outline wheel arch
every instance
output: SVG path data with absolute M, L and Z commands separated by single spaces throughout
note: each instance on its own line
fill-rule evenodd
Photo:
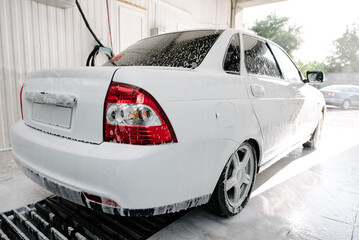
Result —
M 255 139 L 253 138 L 249 138 L 245 140 L 240 142 L 236 147 L 229 155 L 227 159 L 225 160 L 223 165 L 220 170 L 217 177 L 217 181 L 219 180 L 220 176 L 228 161 L 230 157 L 234 152 L 234 151 L 238 151 L 238 150 L 242 144 L 247 142 L 248 143 L 252 146 L 255 152 L 257 160 L 257 174 L 259 170 L 259 167 L 261 159 L 261 153 L 262 153 L 259 142 Z
M 351 104 L 351 99 L 350 98 L 346 98 L 343 100 L 343 104 L 346 100 L 347 101 Z
M 248 191 L 245 199 L 241 202 L 239 206 L 228 207 L 227 203 L 224 204 L 227 206 L 225 209 L 223 204 L 218 204 L 221 202 L 226 201 L 223 194 L 225 181 L 223 178 L 225 178 L 225 172 L 227 165 L 231 158 L 228 159 L 223 167 L 219 176 L 218 177 L 217 183 L 212 192 L 211 197 L 208 203 L 209 209 L 214 213 L 221 216 L 232 216 L 242 211 L 245 206 L 250 198 L 250 194 L 253 188 L 256 176 L 258 172 L 258 165 L 260 153 L 261 152 L 259 143 L 253 138 L 249 138 L 241 142 L 235 150 L 231 154 L 238 152 L 244 145 L 251 150 L 256 157 L 254 164 L 253 174 L 254 174 L 251 183 L 250 187 Z M 233 210 L 228 210 L 229 207 Z
M 325 103 L 322 107 L 321 112 L 323 118 L 327 117 L 326 116 L 327 111 L 327 107 Z
M 261 156 L 261 152 L 259 144 L 255 139 L 251 138 L 243 142 L 248 142 L 254 149 L 256 154 L 257 166 L 257 173 L 259 172 L 259 168 Z
M 351 102 L 350 98 L 345 98 L 342 103 L 340 107 L 341 107 L 341 108 L 346 110 L 350 108 L 352 104 L 352 100 Z M 348 108 L 344 108 L 344 103 L 347 102 L 349 103 L 349 107 Z

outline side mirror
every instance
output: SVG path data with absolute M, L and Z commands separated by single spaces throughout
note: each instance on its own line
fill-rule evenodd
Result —
M 307 77 L 304 82 L 309 83 L 321 83 L 325 81 L 325 77 L 324 72 L 320 71 L 307 71 L 306 73 Z

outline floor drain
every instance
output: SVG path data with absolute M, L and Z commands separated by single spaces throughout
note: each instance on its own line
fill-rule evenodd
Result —
M 146 239 L 189 212 L 189 210 L 165 215 L 146 217 L 125 217 L 110 215 L 89 209 L 78 205 L 56 196 L 52 196 L 37 203 L 3 213 L 0 214 L 0 240 L 14 239 L 29 240 L 72 240 L 99 239 L 103 240 L 122 239 Z

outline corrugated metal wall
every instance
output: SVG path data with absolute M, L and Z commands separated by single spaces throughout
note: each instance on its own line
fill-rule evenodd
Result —
M 20 110 L 19 95 L 22 83 L 26 75 L 33 70 L 50 68 L 84 66 L 88 55 L 96 43 L 86 28 L 76 7 L 65 9 L 53 7 L 38 3 L 31 0 L 0 0 L 0 128 L 0 150 L 10 148 L 10 132 L 13 125 L 21 116 Z M 230 0 L 127 0 L 126 2 L 145 8 L 147 16 L 147 35 L 151 28 L 158 27 L 163 31 L 167 32 L 189 27 L 193 28 L 214 26 L 219 27 L 228 27 L 230 20 Z M 89 23 L 98 37 L 104 45 L 109 46 L 109 37 L 107 21 L 106 0 L 79 0 Z M 118 15 L 118 1 L 110 0 L 111 29 L 114 42 L 118 41 L 119 32 Z M 117 53 L 119 50 L 115 48 L 113 52 Z

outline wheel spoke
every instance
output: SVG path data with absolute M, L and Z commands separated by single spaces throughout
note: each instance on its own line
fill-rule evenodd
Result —
M 225 183 L 225 190 L 228 191 L 233 188 L 237 183 L 238 185 L 238 179 L 237 181 L 236 177 L 232 177 L 234 176 L 231 177 L 228 179 L 227 180 Z
M 237 183 L 234 187 L 234 194 L 233 201 L 236 205 L 237 204 L 240 198 L 241 190 L 239 183 L 238 185 Z
M 246 187 L 244 185 L 242 190 L 242 188 L 240 188 L 239 200 L 238 200 L 241 204 L 247 196 L 248 192 Z M 244 194 L 241 194 L 242 193 Z
M 245 174 L 243 178 L 243 183 L 247 185 L 250 183 L 251 178 L 249 174 Z
M 240 166 L 238 153 L 237 152 L 232 155 L 232 160 L 235 172 L 236 170 L 237 172 Z
M 242 167 L 245 168 L 247 166 L 250 159 L 250 155 L 249 151 L 246 151 L 246 152 L 241 162 Z

